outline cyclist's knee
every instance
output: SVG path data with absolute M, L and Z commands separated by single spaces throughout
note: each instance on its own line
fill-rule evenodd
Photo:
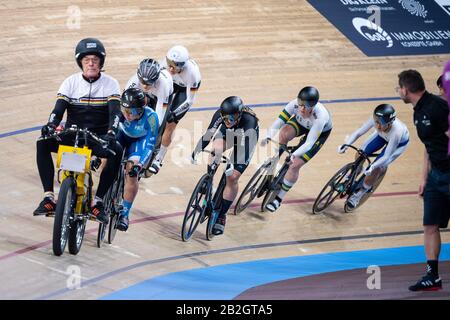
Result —
M 288 126 L 284 126 L 280 131 L 279 136 L 279 143 L 282 144 L 286 144 L 291 140 L 293 139 L 293 135 L 295 135 L 294 129 L 292 127 Z
M 293 157 L 293 159 L 291 161 L 290 168 L 294 170 L 299 170 L 306 162 L 302 159 L 297 157 Z

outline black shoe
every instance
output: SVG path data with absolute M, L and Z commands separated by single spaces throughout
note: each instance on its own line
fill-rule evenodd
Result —
M 222 216 L 220 216 L 218 217 L 216 222 L 213 227 L 212 232 L 215 235 L 222 235 L 224 232 L 226 221 L 226 215 Z
M 104 224 L 108 224 L 109 220 L 109 218 L 105 212 L 103 202 L 99 201 L 91 208 L 91 213 L 93 217 L 95 217 L 97 221 L 102 223 Z
M 127 231 L 129 225 L 129 221 L 128 217 L 124 215 L 120 215 L 117 225 L 117 229 L 121 231 Z
M 33 213 L 34 216 L 47 215 L 45 216 L 54 215 L 56 207 L 56 203 L 52 199 L 48 197 L 44 197 L 44 198 L 40 203 L 38 207 Z
M 440 278 L 432 275 L 431 274 L 427 274 L 414 285 L 410 286 L 409 289 L 411 291 L 437 291 L 442 289 L 442 282 Z

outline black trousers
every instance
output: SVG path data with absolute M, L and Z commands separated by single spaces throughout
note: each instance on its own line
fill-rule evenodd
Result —
M 53 139 L 43 140 L 37 141 L 36 145 L 37 151 L 36 155 L 37 165 L 44 192 L 54 191 L 54 178 L 55 170 L 51 152 L 55 152 L 56 153 L 60 144 L 65 145 L 74 145 L 74 137 L 63 137 L 61 143 Z M 120 167 L 122 154 L 122 147 L 117 143 L 113 146 L 109 147 L 117 154 L 113 155 L 105 151 L 101 146 L 87 143 L 92 150 L 92 154 L 98 157 L 108 159 L 107 163 L 101 174 L 96 196 L 103 198 L 109 188 L 112 184 Z

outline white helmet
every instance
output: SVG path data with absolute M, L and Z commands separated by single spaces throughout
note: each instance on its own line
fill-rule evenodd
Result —
M 184 46 L 178 45 L 171 47 L 166 56 L 166 60 L 168 65 L 176 68 L 182 69 L 187 61 L 189 60 L 189 52 Z

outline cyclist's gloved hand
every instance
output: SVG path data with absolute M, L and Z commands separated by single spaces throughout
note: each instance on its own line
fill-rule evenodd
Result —
M 234 171 L 234 167 L 233 164 L 227 164 L 225 172 L 225 175 L 228 177 L 232 175 Z
M 290 157 L 290 161 L 291 163 L 294 159 L 298 158 L 295 154 L 292 154 Z
M 196 166 L 197 162 L 196 158 L 197 154 L 195 152 L 195 150 L 191 155 L 190 160 L 191 164 L 195 164 Z
M 213 162 L 212 164 L 207 166 L 207 170 L 208 174 L 212 174 L 216 169 L 217 168 L 217 164 Z
M 107 134 L 103 135 L 101 138 L 106 141 L 108 142 L 108 146 L 112 146 L 114 145 L 116 140 L 116 136 L 114 132 L 114 131 L 109 130 Z
M 129 173 L 129 177 L 137 177 L 139 174 L 142 168 L 142 166 L 138 165 L 132 165 L 134 166 L 130 169 Z
M 345 153 L 345 152 L 348 148 L 349 147 L 345 145 L 341 145 L 339 146 L 338 147 L 337 152 L 341 154 Z
M 260 144 L 262 147 L 266 146 L 270 139 L 269 137 L 265 138 L 260 142 Z
M 91 170 L 95 172 L 100 166 L 101 164 L 101 159 L 98 157 L 94 156 L 91 158 L 91 162 L 90 166 Z
M 50 122 L 49 122 L 41 128 L 41 134 L 43 137 L 48 136 L 54 133 L 56 129 L 56 125 Z
M 170 123 L 174 121 L 175 120 L 175 116 L 174 112 L 170 111 L 168 111 L 167 120 L 168 123 Z
M 365 169 L 364 174 L 366 176 L 367 176 L 371 175 L 373 170 L 372 166 L 369 166 L 369 167 Z

